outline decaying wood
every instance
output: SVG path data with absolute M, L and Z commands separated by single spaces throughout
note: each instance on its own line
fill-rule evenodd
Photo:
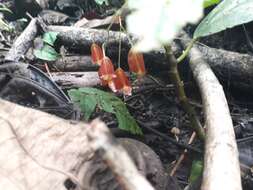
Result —
M 232 52 L 198 45 L 198 47 L 202 54 L 203 59 L 207 62 L 214 71 L 217 76 L 219 80 L 225 84 L 229 83 L 230 87 L 237 89 L 251 91 L 253 90 L 252 84 L 253 82 L 253 57 L 249 55 Z M 74 27 L 58 26 L 49 26 L 48 29 L 50 31 L 56 31 L 60 32 L 58 36 L 60 44 L 70 47 L 77 50 L 82 49 L 88 50 L 92 42 L 97 42 L 95 43 L 101 44 L 106 41 L 108 36 L 106 30 L 88 29 L 78 28 Z M 168 68 L 164 54 L 164 50 L 157 51 L 145 54 L 145 63 L 148 69 L 148 71 L 155 72 L 155 71 L 168 70 Z M 121 33 L 122 45 L 122 60 L 126 60 L 128 50 L 130 46 L 127 38 L 125 33 Z M 117 57 L 118 53 L 118 44 L 113 44 L 116 45 L 108 49 L 108 55 L 113 57 Z M 119 32 L 110 32 L 109 37 L 110 41 L 117 42 L 119 38 Z M 171 47 L 176 55 L 181 55 L 182 49 L 174 43 Z M 183 63 L 180 67 L 185 67 Z
M 7 54 L 5 58 L 5 60 L 16 61 L 18 61 L 21 57 L 25 55 L 25 54 L 28 50 L 33 42 L 33 41 L 36 36 L 38 31 L 37 24 L 37 19 L 35 18 L 31 20 L 29 24 L 23 32 L 15 41 L 11 48 Z
M 59 72 L 55 73 L 51 73 L 52 79 L 59 85 L 63 88 L 68 89 L 73 88 L 86 87 L 90 87 L 95 86 L 100 84 L 100 80 L 97 72 L 71 72 L 73 73 L 65 72 Z
M 102 44 L 108 40 L 111 42 L 117 42 L 119 39 L 119 32 L 110 31 L 94 29 L 88 29 L 69 26 L 48 26 L 48 31 L 52 31 L 59 32 L 58 37 L 58 39 L 62 45 L 64 45 L 67 47 L 80 48 L 86 48 L 90 49 L 90 45 L 94 42 L 100 44 Z M 121 35 L 121 39 L 124 43 L 126 45 L 130 45 L 127 38 L 126 34 L 122 33 Z
M 90 56 L 66 56 L 59 59 L 55 62 L 50 64 L 49 66 L 53 66 L 57 71 L 74 72 L 87 71 L 97 71 L 98 69 L 98 65 L 92 63 L 91 58 Z
M 211 67 L 217 76 L 222 82 L 224 84 L 229 87 L 234 89 L 238 89 L 239 88 L 244 90 L 251 91 L 253 88 L 252 83 L 253 85 L 253 56 L 252 56 L 248 54 L 242 54 L 240 53 L 223 50 L 222 49 L 210 48 L 204 46 L 198 45 L 197 47 L 200 51 L 203 56 L 203 59 L 207 61 L 207 62 Z
M 199 87 L 201 94 L 204 107 L 205 116 L 206 136 L 205 146 L 204 169 L 201 189 L 206 190 L 223 189 L 238 190 L 242 190 L 241 183 L 240 170 L 238 157 L 238 153 L 232 121 L 224 92 L 222 87 L 208 64 L 203 59 L 201 54 L 197 48 L 193 47 L 190 52 L 190 66 L 193 72 L 194 77 Z M 187 42 L 183 41 L 186 48 Z M 184 35 L 186 40 L 187 35 Z
M 75 23 L 74 25 L 75 27 L 90 28 L 100 27 L 108 25 L 112 22 L 113 22 L 114 16 L 109 16 L 103 19 L 97 19 L 89 20 L 85 18 L 83 18 Z
M 1 168 L 0 173 L 0 189 L 17 190 L 22 190 L 33 189 L 38 190 L 53 189 L 64 190 L 66 189 L 63 184 L 66 178 L 69 178 L 78 185 L 79 189 L 90 189 L 76 176 L 80 168 L 86 160 L 90 159 L 94 152 L 99 152 L 101 157 L 110 167 L 123 187 L 128 190 L 141 190 L 143 189 L 150 190 L 154 189 L 137 170 L 133 162 L 129 157 L 124 149 L 115 141 L 107 127 L 101 122 L 97 120 L 90 124 L 76 123 L 58 118 L 49 114 L 20 106 L 0 99 L 0 164 Z

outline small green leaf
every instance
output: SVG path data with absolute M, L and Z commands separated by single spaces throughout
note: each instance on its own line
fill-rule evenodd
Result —
M 73 89 L 68 91 L 68 93 L 71 99 L 80 106 L 82 112 L 84 112 L 85 118 L 86 119 L 88 119 L 94 110 L 96 106 L 96 105 L 101 109 L 105 111 L 116 115 L 120 129 L 126 130 L 134 134 L 142 134 L 142 132 L 135 120 L 130 114 L 127 109 L 126 105 L 121 100 L 121 99 L 110 93 L 105 92 L 94 88 L 80 88 L 78 89 Z
M 115 114 L 119 124 L 119 127 L 120 129 L 129 131 L 133 134 L 142 134 L 142 132 L 134 118 L 130 115 L 125 105 L 121 105 L 117 107 L 116 106 Z
M 219 3 L 221 1 L 219 0 L 204 0 L 204 8 L 206 8 Z
M 46 45 L 40 50 L 34 50 L 34 54 L 37 58 L 48 61 L 53 61 L 57 60 L 60 56 L 61 55 L 57 53 L 54 48 L 48 45 Z
M 108 6 L 109 4 L 108 0 L 95 0 L 95 2 L 99 5 L 103 5 L 101 4 L 106 3 L 104 4 Z
M 202 174 L 203 168 L 203 161 L 199 160 L 193 160 L 192 165 L 191 171 L 189 179 L 189 182 L 192 183 L 196 181 Z
M 43 39 L 44 43 L 45 43 L 51 46 L 54 46 L 54 42 L 55 42 L 57 38 L 58 32 L 46 32 L 45 34 L 44 32 Z
M 84 117 L 86 121 L 88 121 L 91 115 L 94 111 L 96 107 L 97 103 L 96 98 L 93 96 L 86 96 L 80 100 L 80 107 L 82 112 L 85 113 Z
M 228 28 L 232 28 L 232 27 L 246 23 L 247 23 L 253 20 L 253 1 L 251 0 L 224 0 L 214 8 L 202 21 L 198 26 L 195 31 L 194 34 L 194 38 L 197 38 L 210 35 L 224 30 Z

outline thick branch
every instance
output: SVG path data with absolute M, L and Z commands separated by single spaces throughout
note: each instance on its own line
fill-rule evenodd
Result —
M 242 190 L 241 184 L 240 171 L 238 157 L 238 153 L 232 121 L 224 92 L 219 82 L 207 63 L 203 59 L 201 54 L 197 48 L 193 47 L 190 52 L 190 66 L 193 72 L 195 80 L 198 84 L 201 93 L 202 99 L 204 105 L 206 128 L 205 154 L 204 167 L 203 180 L 201 189 L 206 190 L 223 189 L 238 190 Z M 188 35 L 183 35 L 186 40 Z M 187 43 L 183 41 L 185 48 Z
M 16 40 L 7 54 L 5 58 L 5 60 L 16 61 L 18 61 L 21 57 L 25 55 L 25 54 L 28 50 L 33 42 L 33 41 L 36 36 L 38 31 L 37 26 L 37 19 L 35 18 L 31 20 L 29 24 L 23 32 Z
M 198 46 L 202 54 L 203 59 L 207 61 L 219 79 L 224 84 L 229 83 L 230 87 L 237 89 L 244 90 L 249 92 L 253 91 L 253 86 L 251 85 L 253 82 L 253 64 L 253 57 L 249 55 L 237 53 L 219 49 L 211 48 L 204 46 Z M 56 31 L 60 32 L 58 38 L 59 36 L 59 44 L 64 45 L 67 47 L 70 47 L 76 50 L 84 49 L 89 50 L 91 43 L 94 42 L 101 44 L 107 39 L 107 33 L 105 30 L 89 29 L 85 29 L 73 27 L 49 26 L 48 29 L 50 31 Z M 145 63 L 149 71 L 154 72 L 164 70 L 168 70 L 168 66 L 164 54 L 164 50 L 154 52 L 145 54 Z M 128 40 L 125 34 L 121 34 L 123 47 L 122 52 L 122 60 L 126 59 L 129 46 Z M 117 60 L 118 50 L 118 45 L 116 44 L 114 49 L 114 46 L 108 50 L 108 55 L 116 58 Z M 109 37 L 110 41 L 118 42 L 119 32 L 111 32 Z M 175 55 L 180 55 L 182 51 L 180 47 L 175 44 L 172 44 L 172 49 Z M 182 66 L 184 70 L 185 65 L 182 65 Z
M 51 73 L 52 79 L 59 85 L 63 88 L 67 88 L 68 89 L 72 88 L 87 87 L 95 86 L 100 84 L 100 80 L 97 72 L 74 72 L 70 73 L 66 72 L 64 73 L 60 72 L 58 73 Z
M 92 63 L 91 58 L 90 56 L 66 56 L 59 59 L 55 62 L 50 64 L 49 66 L 53 65 L 51 66 L 55 67 L 51 69 L 55 69 L 58 71 L 72 72 L 89 71 L 97 71 L 98 69 L 98 65 Z

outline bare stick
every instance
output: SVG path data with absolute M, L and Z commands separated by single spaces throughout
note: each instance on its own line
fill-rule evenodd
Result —
M 30 47 L 33 41 L 36 36 L 38 31 L 37 24 L 37 19 L 35 18 L 33 18 L 30 22 L 29 24 L 23 32 L 16 40 L 7 54 L 4 60 L 17 61 L 23 56 L 24 56 Z
M 110 136 L 106 127 L 104 123 L 103 123 L 96 120 L 91 123 L 91 129 L 88 134 L 89 137 L 92 143 L 92 147 L 96 150 L 102 150 L 102 155 L 100 151 L 100 153 L 102 157 L 106 162 L 108 165 L 116 175 L 119 181 L 124 188 L 126 190 L 140 189 L 150 190 L 154 190 L 154 188 L 148 183 L 147 182 L 143 176 L 139 175 L 132 176 L 134 175 L 132 174 L 138 173 L 138 172 L 133 162 L 127 154 L 127 153 L 123 148 L 122 146 L 115 144 L 115 140 L 112 138 L 108 138 L 108 135 Z M 119 156 L 118 152 L 121 152 L 120 156 Z M 101 132 L 102 134 L 104 133 L 105 134 L 101 136 Z M 115 163 L 115 159 L 117 160 Z
M 67 89 L 71 88 L 90 87 L 95 86 L 100 84 L 100 80 L 97 72 L 57 72 L 55 73 L 51 73 L 52 77 L 53 80 L 59 85 L 63 88 L 67 88 Z
M 189 55 L 190 59 L 190 66 L 193 72 L 195 80 L 198 84 L 201 94 L 204 107 L 206 127 L 205 156 L 204 161 L 204 169 L 201 189 L 204 190 L 224 189 L 235 190 L 242 190 L 241 183 L 240 170 L 238 158 L 238 153 L 232 121 L 226 99 L 223 89 L 219 82 L 207 63 L 203 59 L 201 54 L 197 48 L 193 47 L 191 50 Z M 187 42 L 183 41 L 184 46 L 187 46 Z M 189 38 L 185 33 L 184 38 Z

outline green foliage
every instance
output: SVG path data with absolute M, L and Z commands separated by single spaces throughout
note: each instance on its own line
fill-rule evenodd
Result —
M 80 88 L 78 89 L 72 89 L 68 91 L 68 93 L 73 102 L 77 103 L 80 107 L 85 116 L 85 119 L 88 120 L 95 109 L 97 107 L 106 112 L 108 112 L 114 114 L 118 120 L 119 128 L 130 132 L 134 134 L 142 134 L 142 132 L 135 120 L 130 114 L 125 104 L 121 100 L 121 99 L 110 93 L 105 92 L 94 88 Z
M 231 28 L 235 26 L 249 22 L 253 20 L 253 1 L 251 0 L 224 0 L 213 9 L 202 21 L 198 26 L 194 33 L 194 38 L 197 38 L 210 35 L 224 30 L 228 28 Z
M 219 0 L 204 0 L 204 8 L 206 8 L 219 3 L 221 1 Z
M 60 54 L 58 54 L 54 48 L 46 44 L 46 46 L 45 44 L 41 50 L 34 50 L 34 54 L 37 58 L 48 61 L 53 61 L 57 60 L 60 56 Z
M 43 39 L 44 43 L 45 43 L 51 46 L 54 46 L 54 42 L 55 42 L 57 38 L 58 32 L 46 32 L 45 34 L 44 32 Z
M 106 3 L 104 4 L 108 6 L 109 4 L 108 0 L 93 0 L 99 5 L 103 5 L 101 4 Z
M 203 161 L 199 160 L 194 160 L 192 164 L 191 173 L 190 172 L 189 182 L 192 183 L 196 181 L 202 174 L 203 170 Z
M 40 50 L 34 50 L 34 54 L 37 58 L 48 61 L 53 61 L 57 60 L 60 56 L 60 54 L 56 52 L 56 51 L 53 46 L 54 46 L 54 42 L 56 41 L 58 33 L 56 32 L 46 32 L 43 36 L 43 40 L 44 44 L 43 48 Z

